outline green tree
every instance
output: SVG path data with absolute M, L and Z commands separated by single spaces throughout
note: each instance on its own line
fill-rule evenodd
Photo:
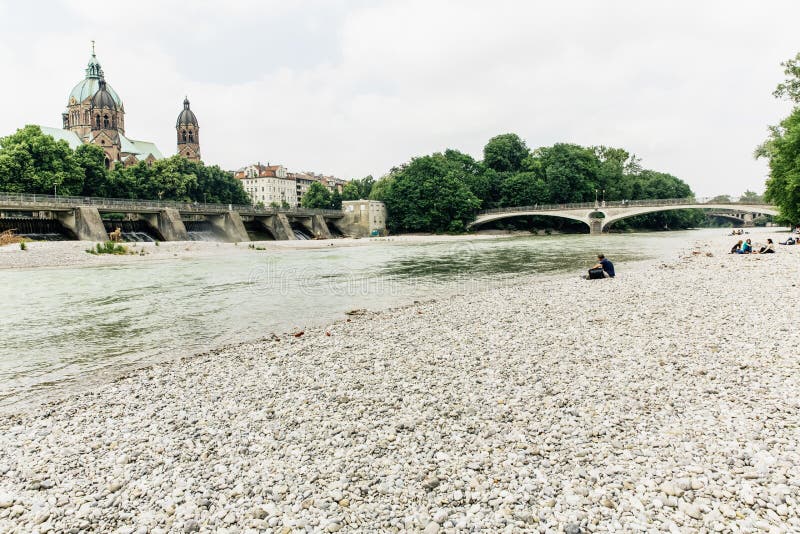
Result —
M 326 209 L 330 208 L 332 200 L 332 196 L 329 189 L 319 182 L 313 182 L 302 197 L 301 203 L 302 207 L 316 209 Z
M 484 148 L 483 155 L 483 164 L 494 171 L 501 172 L 517 172 L 523 169 L 523 163 L 530 153 L 529 149 L 523 140 L 516 134 L 509 133 L 496 136 L 490 139 Z
M 433 155 L 415 158 L 403 169 L 396 173 L 390 186 L 383 197 L 389 213 L 389 226 L 393 231 L 458 232 L 463 231 L 480 206 L 480 201 L 470 190 L 444 155 L 439 153 Z
M 782 64 L 787 79 L 778 85 L 773 94 L 776 98 L 788 99 L 795 104 L 790 114 L 778 125 L 769 127 L 770 134 L 767 140 L 755 150 L 755 158 L 768 158 L 770 173 L 766 185 L 764 199 L 778 206 L 780 216 L 776 219 L 784 223 L 797 224 L 800 220 L 800 105 L 800 69 L 800 53 Z
M 743 203 L 759 203 L 763 202 L 763 196 L 758 194 L 755 192 L 750 190 L 746 190 L 741 196 L 739 201 Z
M 0 189 L 10 192 L 50 194 L 69 195 L 80 195 L 83 190 L 84 171 L 74 156 L 74 153 L 65 140 L 56 141 L 52 136 L 44 134 L 38 126 L 29 125 L 8 136 L 0 138 Z
M 765 200 L 774 204 L 778 207 L 780 214 L 779 220 L 793 224 L 800 222 L 800 107 L 796 107 L 788 117 L 782 121 L 779 127 L 772 129 L 772 135 L 765 145 L 764 153 L 769 159 L 770 174 L 766 183 Z
M 83 144 L 75 149 L 74 154 L 75 161 L 82 168 L 84 177 L 82 190 L 80 194 L 83 196 L 95 196 L 104 197 L 109 196 L 109 191 L 108 172 L 105 166 L 105 154 L 101 147 L 90 144 Z
M 372 186 L 371 191 L 369 197 L 370 200 L 374 200 L 383 201 L 385 198 L 390 188 L 394 181 L 394 175 L 390 174 L 381 178 Z
M 551 147 L 541 148 L 533 155 L 541 160 L 540 168 L 543 172 L 543 178 L 549 190 L 550 201 L 557 204 L 587 202 L 594 200 L 597 190 L 601 188 L 598 176 L 600 166 L 599 161 L 593 150 L 573 144 L 558 143 Z
M 795 103 L 800 103 L 800 52 L 795 57 L 780 64 L 784 69 L 784 73 L 787 78 L 777 86 L 773 94 L 776 98 L 787 99 Z
M 482 207 L 494 206 L 500 198 L 500 189 L 501 175 L 492 169 L 487 168 L 483 163 L 477 161 L 469 155 L 453 149 L 448 149 L 444 152 L 444 156 L 453 170 L 481 202 Z
M 370 175 L 369 175 L 360 179 L 354 179 L 346 183 L 341 194 L 343 200 L 353 200 L 368 199 L 370 196 L 372 188 L 375 183 L 374 178 Z
M 189 196 L 192 200 L 200 202 L 231 204 L 249 204 L 250 200 L 240 180 L 235 179 L 232 172 L 223 170 L 218 166 L 206 166 L 201 162 L 190 162 L 192 171 L 197 177 L 196 187 L 189 190 Z
M 524 172 L 508 176 L 502 183 L 501 189 L 502 193 L 501 202 L 503 206 L 525 206 L 546 204 L 549 200 L 549 195 L 546 183 L 533 172 Z
M 347 183 L 343 186 L 342 197 L 343 200 L 351 201 L 361 199 L 361 194 L 358 185 L 352 181 Z
M 341 210 L 342 206 L 342 200 L 343 200 L 342 196 L 339 192 L 338 189 L 334 189 L 333 193 L 331 195 L 331 199 L 329 207 L 330 209 Z

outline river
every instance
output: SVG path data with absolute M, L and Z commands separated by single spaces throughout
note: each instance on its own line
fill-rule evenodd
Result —
M 574 271 L 576 276 L 591 264 L 595 253 L 602 250 L 616 264 L 618 273 L 624 273 L 627 261 L 674 258 L 699 237 L 724 234 L 724 229 L 694 231 L 626 234 L 604 236 L 572 235 L 413 243 L 371 243 L 365 246 L 258 253 L 221 258 L 200 258 L 98 267 L 0 270 L 4 314 L 0 314 L 0 406 L 9 406 L 72 388 L 85 387 L 129 366 L 201 352 L 232 343 L 253 340 L 342 319 L 346 311 L 357 308 L 376 310 L 465 291 L 474 291 L 521 276 Z

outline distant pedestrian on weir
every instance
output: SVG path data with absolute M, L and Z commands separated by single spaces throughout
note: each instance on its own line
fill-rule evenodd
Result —
M 604 254 L 598 254 L 597 259 L 598 263 L 597 263 L 589 269 L 588 274 L 583 276 L 586 279 L 615 278 L 615 271 L 613 263 L 604 256 Z

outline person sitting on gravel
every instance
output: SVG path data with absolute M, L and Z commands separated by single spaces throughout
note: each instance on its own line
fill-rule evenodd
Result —
M 757 253 L 760 254 L 775 253 L 774 244 L 771 238 L 767 238 L 767 244 L 761 247 Z
M 733 254 L 739 253 L 741 249 L 743 241 L 741 240 L 740 240 L 731 248 L 730 253 Z
M 752 243 L 750 238 L 747 238 L 741 246 L 740 250 L 737 252 L 740 254 L 749 254 L 753 252 Z
M 594 279 L 593 273 L 602 273 L 602 278 L 615 278 L 615 271 L 613 263 L 602 254 L 598 254 L 597 259 L 599 262 L 589 269 L 589 274 L 583 277 L 587 279 Z

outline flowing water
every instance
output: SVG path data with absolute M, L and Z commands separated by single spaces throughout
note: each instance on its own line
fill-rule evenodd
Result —
M 342 318 L 345 311 L 356 308 L 380 309 L 424 299 L 475 290 L 510 281 L 519 276 L 574 271 L 576 276 L 592 263 L 596 252 L 603 251 L 616 263 L 618 273 L 624 273 L 627 261 L 674 258 L 698 238 L 721 235 L 722 229 L 683 232 L 651 233 L 602 236 L 575 235 L 413 243 L 377 242 L 365 246 L 324 248 L 313 250 L 265 251 L 219 257 L 132 263 L 118 266 L 0 270 L 3 312 L 0 316 L 0 407 L 91 381 L 131 365 L 205 351 L 225 344 L 255 339 Z

